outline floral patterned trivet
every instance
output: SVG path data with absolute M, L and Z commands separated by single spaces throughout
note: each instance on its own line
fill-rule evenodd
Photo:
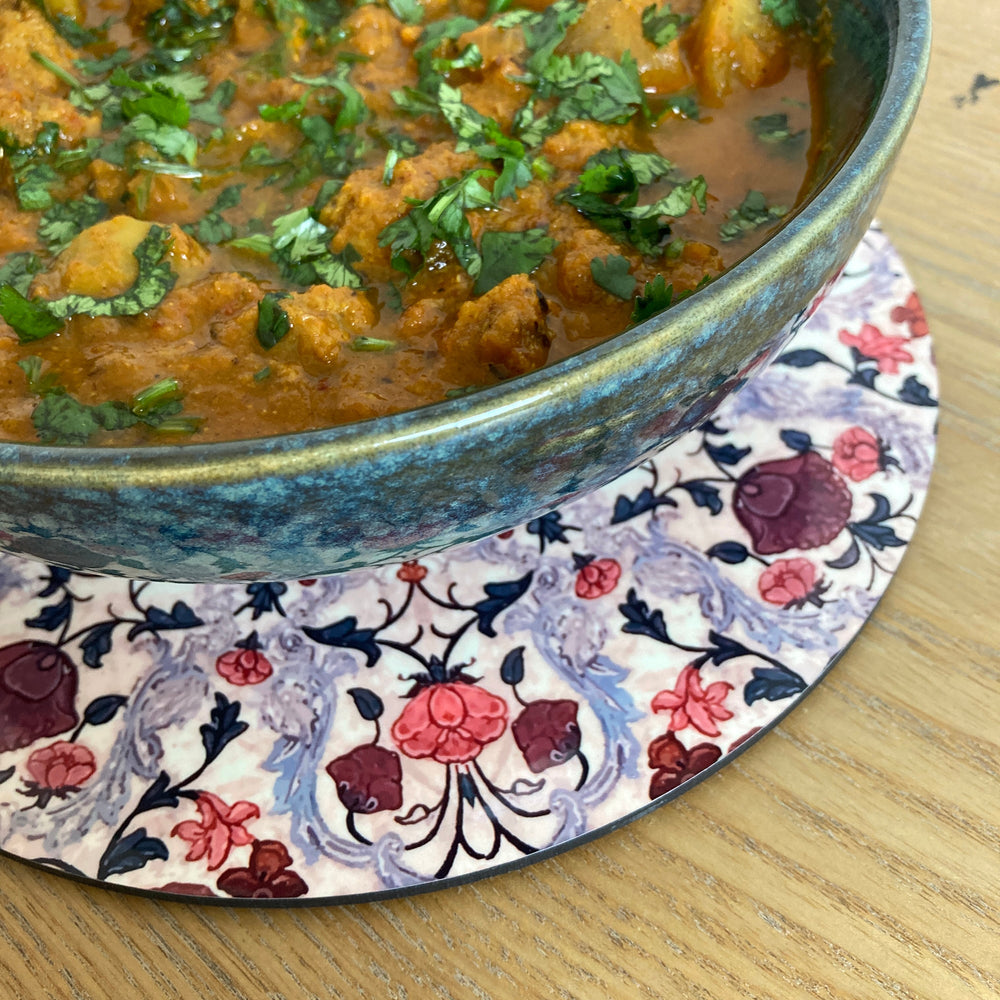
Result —
M 650 462 L 606 487 L 510 532 L 418 561 L 329 578 L 282 583 L 175 585 L 92 577 L 5 556 L 0 561 L 0 845 L 7 854 L 79 878 L 144 892 L 230 901 L 341 902 L 426 889 L 523 864 L 633 819 L 731 760 L 739 747 L 771 727 L 813 687 L 861 627 L 891 579 L 915 527 L 933 462 L 937 384 L 924 315 L 900 260 L 877 227 L 871 230 L 824 302 L 781 355 L 708 420 Z

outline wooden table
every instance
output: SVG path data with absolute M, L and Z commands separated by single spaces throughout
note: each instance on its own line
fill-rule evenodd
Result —
M 880 214 L 915 278 L 930 319 L 943 381 L 938 465 L 922 522 L 902 569 L 876 614 L 828 679 L 782 725 L 722 772 L 656 813 L 601 840 L 521 871 L 457 889 L 379 904 L 283 911 L 237 910 L 164 903 L 81 886 L 8 861 L 0 864 L 0 996 L 7 998 L 247 998 L 354 997 L 424 998 L 645 997 L 703 1000 L 878 997 L 981 1000 L 1000 995 L 1000 496 L 1000 76 L 1000 8 L 973 0 L 937 0 L 934 54 L 926 97 Z

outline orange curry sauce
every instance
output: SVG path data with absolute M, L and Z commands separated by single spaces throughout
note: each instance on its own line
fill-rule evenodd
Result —
M 0 1 L 0 439 L 120 446 L 235 439 L 314 429 L 404 410 L 516 376 L 602 341 L 721 272 L 761 243 L 798 199 L 806 181 L 816 129 L 810 102 L 815 70 L 806 32 L 760 0 L 624 0 L 488 2 L 484 0 L 319 0 L 48 0 L 44 10 L 25 0 Z

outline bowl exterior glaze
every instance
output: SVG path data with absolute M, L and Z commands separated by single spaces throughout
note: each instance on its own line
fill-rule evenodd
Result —
M 291 579 L 321 575 L 403 559 L 482 537 L 533 518 L 567 499 L 597 488 L 644 460 L 711 413 L 716 405 L 780 349 L 864 236 L 917 106 L 929 55 L 930 25 L 926 0 L 830 0 L 834 71 L 825 89 L 828 117 L 854 151 L 827 169 L 831 176 L 764 246 L 694 297 L 612 341 L 502 386 L 395 416 L 324 431 L 243 442 L 125 450 L 0 444 L 0 548 L 71 569 L 142 578 L 181 581 Z

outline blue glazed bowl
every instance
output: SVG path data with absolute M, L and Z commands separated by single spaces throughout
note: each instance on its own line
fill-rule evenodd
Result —
M 829 140 L 817 168 L 814 192 L 767 243 L 693 298 L 601 345 L 529 375 L 478 393 L 398 415 L 316 432 L 229 443 L 123 450 L 0 444 L 0 549 L 72 569 L 148 579 L 183 581 L 290 579 L 317 576 L 416 556 L 524 523 L 570 497 L 595 489 L 641 462 L 702 419 L 788 340 L 810 304 L 838 272 L 868 227 L 917 106 L 928 62 L 930 35 L 928 0 L 827 0 L 832 59 L 824 74 L 823 97 Z

